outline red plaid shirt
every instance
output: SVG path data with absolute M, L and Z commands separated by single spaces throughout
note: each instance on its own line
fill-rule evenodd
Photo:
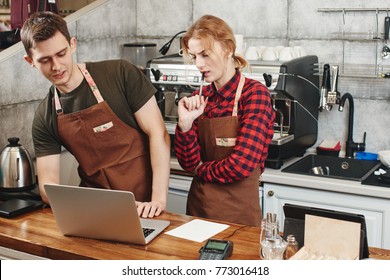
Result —
M 264 170 L 264 163 L 268 153 L 268 147 L 273 135 L 273 127 L 275 115 L 272 107 L 269 90 L 258 81 L 246 78 L 242 94 L 238 103 L 238 109 L 239 129 L 234 149 L 230 156 L 220 161 L 214 161 L 204 162 L 197 170 L 197 175 L 205 182 L 210 182 L 227 183 L 241 180 L 247 178 L 260 164 L 261 172 Z M 203 91 L 204 96 L 209 98 L 204 113 L 204 117 L 213 118 L 231 116 L 233 108 L 236 90 L 239 82 L 240 72 L 237 70 L 235 75 L 230 81 L 217 91 L 213 84 L 208 85 Z M 187 171 L 191 171 L 195 169 L 201 160 L 200 151 L 200 147 L 198 141 L 198 121 L 195 120 L 191 129 L 187 132 L 183 133 L 177 127 L 175 134 L 175 150 L 177 158 L 182 168 Z M 197 90 L 192 94 L 198 94 Z

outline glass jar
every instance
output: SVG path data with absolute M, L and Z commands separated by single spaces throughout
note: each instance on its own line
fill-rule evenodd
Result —
M 280 238 L 279 231 L 279 222 L 276 218 L 276 214 L 267 213 L 266 218 L 263 219 L 261 224 L 260 241 L 259 255 L 263 258 L 265 258 L 265 256 L 263 250 L 263 246 L 271 246 L 272 244 L 265 245 L 264 241 L 269 240 L 276 240 L 279 236 Z
M 284 253 L 286 249 L 288 243 L 279 236 L 275 237 L 277 238 L 271 239 L 265 239 L 261 244 L 261 252 L 263 255 L 263 259 L 268 260 L 283 260 Z

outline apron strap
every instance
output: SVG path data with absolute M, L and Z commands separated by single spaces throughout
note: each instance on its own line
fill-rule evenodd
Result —
M 245 78 L 243 74 L 241 73 L 240 79 L 236 92 L 234 103 L 233 109 L 232 116 L 237 116 L 238 110 L 238 102 L 241 96 L 242 90 L 245 82 Z
M 62 114 L 63 112 L 63 111 L 59 98 L 57 90 L 55 86 L 53 86 L 54 88 L 54 99 L 56 112 L 57 116 L 58 114 Z
M 85 78 L 89 86 L 98 102 L 99 103 L 103 102 L 104 100 L 99 90 L 91 76 L 86 68 L 86 65 L 84 64 L 78 64 L 78 66 Z
M 86 64 L 77 64 L 80 70 L 87 82 L 98 103 L 100 103 L 104 101 L 104 100 L 100 92 L 93 79 L 86 68 Z M 54 97 L 55 107 L 57 115 L 63 113 L 63 111 L 58 94 L 56 87 L 54 85 Z

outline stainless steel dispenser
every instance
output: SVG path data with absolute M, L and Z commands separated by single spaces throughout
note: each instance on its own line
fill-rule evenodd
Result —
M 36 187 L 36 178 L 34 165 L 32 160 L 28 152 L 19 142 L 19 138 L 15 137 L 8 138 L 9 144 L 2 150 L 0 157 L 0 190 L 18 191 L 22 191 L 29 190 Z

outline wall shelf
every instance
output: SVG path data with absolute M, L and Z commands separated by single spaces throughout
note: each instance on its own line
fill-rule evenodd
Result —
M 390 65 L 377 64 L 362 64 L 332 63 L 328 63 L 330 66 L 335 65 L 339 65 L 339 77 L 354 78 L 361 78 L 378 79 L 389 78 L 390 69 Z M 323 72 L 323 67 L 325 63 L 319 63 L 318 66 L 319 74 L 322 78 Z
M 10 9 L 4 8 L 0 8 L 0 16 L 9 16 L 10 14 Z
M 379 13 L 384 12 L 389 16 L 390 7 L 388 8 L 321 8 L 317 9 L 317 12 L 330 13 L 340 13 L 342 16 L 342 25 L 338 32 L 333 32 L 330 39 L 343 41 L 343 47 L 342 54 L 343 52 L 342 62 L 338 63 L 340 77 L 381 78 L 387 77 L 390 72 L 390 66 L 386 64 L 384 60 L 381 61 L 381 56 L 378 50 L 382 48 L 381 43 L 384 47 L 386 43 L 384 37 L 384 33 L 379 31 Z M 345 41 L 354 42 L 373 43 L 372 51 L 376 53 L 372 64 L 368 64 L 364 65 L 360 64 L 347 64 L 345 61 Z M 366 32 L 346 32 L 346 24 L 345 17 L 347 13 L 356 13 L 358 12 L 368 12 L 375 13 L 376 21 L 376 30 L 369 30 Z
M 324 12 L 326 13 L 335 12 L 343 13 L 352 12 L 389 12 L 390 10 L 390 8 L 320 8 L 316 11 L 320 12 Z
M 384 36 L 384 34 L 382 33 L 376 34 L 373 32 L 344 32 L 341 31 L 337 32 L 333 32 L 331 35 L 331 39 L 336 39 L 341 40 L 352 41 L 371 42 L 375 42 L 382 41 Z

